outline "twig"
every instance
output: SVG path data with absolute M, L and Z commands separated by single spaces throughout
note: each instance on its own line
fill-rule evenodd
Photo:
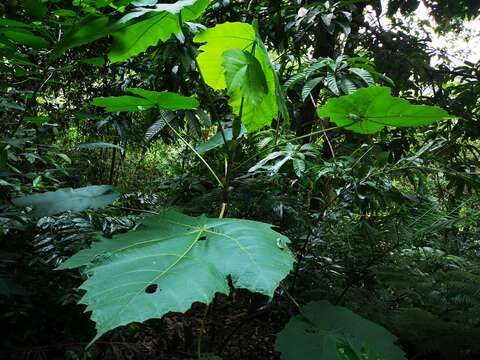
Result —
M 202 340 L 205 329 L 206 318 L 207 318 L 209 308 L 209 304 L 207 304 L 205 308 L 204 314 L 202 319 L 201 326 L 199 333 L 198 341 L 197 346 L 197 355 L 200 360 L 201 357 L 201 352 Z

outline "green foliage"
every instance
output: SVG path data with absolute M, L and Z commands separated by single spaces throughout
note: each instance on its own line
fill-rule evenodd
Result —
M 255 131 L 271 123 L 273 119 L 277 117 L 283 101 L 281 91 L 278 85 L 278 79 L 267 52 L 262 42 L 253 26 L 243 23 L 223 23 L 196 35 L 194 41 L 198 43 L 205 43 L 198 48 L 201 52 L 197 58 L 198 65 L 206 84 L 216 90 L 228 89 L 231 96 L 229 102 L 233 109 L 235 114 L 239 115 L 249 131 Z M 251 54 L 258 61 L 253 61 L 246 53 Z M 257 65 L 259 64 L 263 72 L 263 77 Z M 233 55 L 236 64 L 231 63 Z M 265 81 L 267 90 L 265 92 Z M 226 61 L 225 57 L 230 60 Z
M 182 0 L 172 4 L 159 4 L 152 8 L 148 7 L 138 7 L 125 16 L 119 21 L 120 29 L 114 31 L 112 35 L 114 39 L 114 43 L 112 49 L 109 54 L 109 60 L 113 63 L 125 60 L 141 53 L 148 49 L 148 47 L 156 45 L 160 41 L 164 42 L 169 39 L 172 35 L 181 33 L 182 22 L 194 20 L 201 15 L 204 10 L 209 6 L 211 0 Z
M 0 306 L 0 321 L 12 336 L 0 337 L 1 354 L 9 358 L 209 358 L 207 354 L 218 354 L 227 359 L 275 359 L 274 339 L 278 330 L 288 322 L 277 343 L 286 359 L 327 354 L 331 359 L 382 359 L 399 358 L 465 360 L 480 358 L 480 306 L 479 215 L 480 67 L 475 58 L 430 40 L 433 30 L 453 44 L 475 37 L 475 30 L 463 20 L 479 13 L 474 1 L 423 1 L 435 22 L 420 21 L 413 13 L 420 1 L 293 1 L 125 0 L 11 0 L 0 2 Z M 108 332 L 104 340 L 83 351 L 95 332 L 92 323 L 77 304 L 81 298 L 97 324 L 98 336 Z M 403 356 L 388 331 L 369 321 L 377 322 L 396 335 L 408 354 Z M 85 267 L 85 271 L 52 271 L 56 266 Z M 372 20 L 388 14 L 391 28 Z M 122 190 L 122 198 L 111 187 L 87 185 L 109 183 Z M 160 210 L 174 206 L 189 215 Z M 287 320 L 300 307 L 300 316 Z
M 151 318 L 160 318 L 168 312 L 186 312 L 194 302 L 210 303 L 217 292 L 227 294 L 229 290 L 227 276 L 231 277 L 234 286 L 272 296 L 279 283 L 288 273 L 292 267 L 294 259 L 288 249 L 278 247 L 277 242 L 289 243 L 289 239 L 272 230 L 270 225 L 246 220 L 197 218 L 187 216 L 174 211 L 167 211 L 157 216 L 146 218 L 143 223 L 136 231 L 116 236 L 113 241 L 105 239 L 93 244 L 92 248 L 81 251 L 59 267 L 65 269 L 87 266 L 89 278 L 81 287 L 86 293 L 80 302 L 86 306 L 97 326 L 97 339 L 109 330 L 135 321 L 141 322 Z
M 109 143 L 99 142 L 95 142 L 97 143 L 88 143 L 78 144 L 76 148 L 81 150 L 83 149 L 87 150 L 98 149 L 112 148 L 117 149 L 123 152 L 125 149 L 118 145 L 113 144 Z
M 352 131 L 363 134 L 368 134 L 375 133 L 381 130 L 386 126 L 405 127 L 415 127 L 428 125 L 433 123 L 450 117 L 448 113 L 439 107 L 422 105 L 412 105 L 406 100 L 390 96 L 391 90 L 385 87 L 368 87 L 370 88 L 361 89 L 351 95 L 338 98 L 331 99 L 323 106 L 318 111 L 319 116 L 328 117 L 339 126 Z
M 109 20 L 107 16 L 99 16 L 91 14 L 84 17 L 72 26 L 70 28 L 66 33 L 64 37 L 54 48 L 51 56 L 51 60 L 54 60 L 63 55 L 67 50 L 84 45 L 107 36 L 109 28 L 108 29 Z
M 266 171 L 271 176 L 277 174 L 283 166 L 291 162 L 293 167 L 294 173 L 300 178 L 305 173 L 306 167 L 306 157 L 310 157 L 312 158 L 316 157 L 317 150 L 313 144 L 295 145 L 288 142 L 282 150 L 273 152 L 257 163 L 257 164 L 248 170 L 251 172 Z
M 223 130 L 223 136 L 221 131 L 219 132 L 209 139 L 206 143 L 198 145 L 195 150 L 200 154 L 203 154 L 207 152 L 225 145 L 224 139 L 229 143 L 233 138 L 233 128 L 228 128 Z M 238 138 L 240 138 L 247 132 L 244 126 L 243 128 L 242 126 L 240 134 Z
M 290 320 L 286 327 L 279 333 L 276 343 L 276 350 L 282 353 L 282 360 L 298 359 L 299 358 L 307 360 L 312 359 L 365 359 L 364 354 L 374 354 L 374 357 L 367 357 L 367 359 L 382 359 L 397 360 L 406 359 L 402 350 L 394 344 L 396 338 L 381 326 L 364 319 L 345 308 L 332 305 L 325 301 L 308 304 L 300 309 L 300 314 Z
M 169 92 L 158 92 L 135 88 L 127 88 L 126 91 L 138 96 L 134 96 L 127 95 L 116 97 L 104 97 L 96 98 L 92 101 L 95 106 L 104 107 L 107 112 L 133 112 L 144 111 L 156 107 L 167 110 L 194 109 L 199 105 L 199 101 L 194 98 L 182 96 L 178 94 Z
M 65 189 L 61 189 L 51 192 L 35 194 L 13 199 L 12 201 L 16 206 L 23 207 L 32 207 L 32 214 L 36 217 L 48 216 L 67 211 L 79 212 L 91 208 L 101 208 L 111 203 L 119 198 L 120 194 L 111 187 L 104 185 L 92 186 L 76 189 L 69 188 Z
M 345 56 L 341 56 L 334 60 L 329 58 L 319 59 L 309 63 L 284 83 L 283 87 L 286 91 L 301 82 L 306 81 L 301 91 L 302 100 L 305 101 L 312 91 L 314 89 L 321 84 L 336 96 L 353 94 L 359 88 L 370 86 L 377 82 L 391 82 L 391 80 L 376 71 L 373 65 L 359 58 L 348 58 Z
M 265 77 L 260 62 L 252 55 L 248 52 L 237 49 L 233 49 L 223 52 L 224 63 L 223 63 L 225 79 L 230 98 L 232 102 L 243 97 L 247 103 L 260 104 L 268 92 L 268 88 Z

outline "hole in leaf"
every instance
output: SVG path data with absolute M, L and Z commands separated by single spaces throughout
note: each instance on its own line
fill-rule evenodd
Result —
M 207 237 L 205 236 L 201 236 L 199 239 L 199 241 L 203 241 L 207 240 Z
M 145 292 L 148 294 L 152 294 L 156 292 L 158 288 L 158 285 L 156 284 L 151 284 L 146 287 Z

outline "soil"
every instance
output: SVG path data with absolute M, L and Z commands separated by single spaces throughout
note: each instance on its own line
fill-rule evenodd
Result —
M 210 355 L 217 355 L 226 360 L 268 360 L 279 359 L 279 355 L 274 349 L 276 334 L 281 331 L 290 318 L 295 314 L 295 308 L 289 304 L 276 299 L 269 303 L 266 297 L 251 293 L 245 290 L 233 290 L 230 296 L 218 295 L 209 307 L 203 304 L 195 303 L 189 311 L 184 314 L 169 314 L 162 319 L 150 320 L 142 324 L 131 325 L 107 335 L 95 344 L 90 352 L 91 359 L 164 360 L 197 359 L 198 343 L 203 322 L 203 333 L 201 339 L 201 353 L 205 356 Z M 75 353 L 80 355 L 82 347 L 72 346 Z M 45 358 L 52 359 L 51 354 Z M 68 350 L 68 345 L 62 351 Z

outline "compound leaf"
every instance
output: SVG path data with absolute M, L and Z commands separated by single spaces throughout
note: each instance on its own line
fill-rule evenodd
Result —
M 185 312 L 195 302 L 210 303 L 216 292 L 227 294 L 229 290 L 227 277 L 230 276 L 234 286 L 272 296 L 279 283 L 288 273 L 292 267 L 294 259 L 288 248 L 280 249 L 277 245 L 278 241 L 289 242 L 288 238 L 272 230 L 270 225 L 253 221 L 233 219 L 212 219 L 204 217 L 192 217 L 171 210 L 146 218 L 136 230 L 94 243 L 90 249 L 82 250 L 64 263 L 60 268 L 65 269 L 87 266 L 89 277 L 80 288 L 87 291 L 80 301 L 92 314 L 91 318 L 96 322 L 97 335 L 93 341 L 111 329 L 133 322 L 141 322 L 151 318 L 160 318 L 168 312 Z

